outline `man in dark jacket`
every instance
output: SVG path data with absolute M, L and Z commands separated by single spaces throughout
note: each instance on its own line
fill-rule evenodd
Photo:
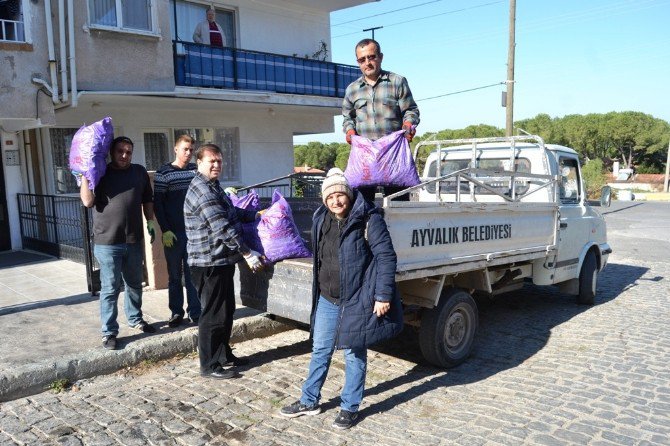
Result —
M 311 332 L 313 347 L 308 376 L 303 386 L 300 400 L 280 410 L 281 415 L 291 417 L 320 414 L 319 401 L 334 350 L 344 348 L 345 368 L 345 382 L 341 395 L 341 409 L 332 426 L 339 429 L 348 429 L 356 423 L 360 404 L 363 396 L 367 361 L 367 346 L 394 336 L 402 329 L 402 310 L 395 286 L 396 257 L 388 230 L 379 210 L 359 193 L 352 190 L 340 169 L 332 168 L 321 186 L 324 204 L 314 214 L 312 232 L 314 259 L 313 302 L 311 320 Z

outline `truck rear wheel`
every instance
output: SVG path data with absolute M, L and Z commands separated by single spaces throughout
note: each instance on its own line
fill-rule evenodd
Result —
M 598 274 L 597 262 L 595 254 L 593 251 L 589 251 L 586 255 L 580 272 L 579 281 L 579 293 L 577 297 L 577 303 L 585 305 L 593 305 L 595 301 L 596 289 Z
M 478 323 L 478 313 L 475 301 L 467 292 L 459 289 L 448 289 L 443 291 L 437 306 L 423 312 L 419 336 L 420 347 L 425 359 L 436 366 L 448 368 L 459 365 L 470 355 Z

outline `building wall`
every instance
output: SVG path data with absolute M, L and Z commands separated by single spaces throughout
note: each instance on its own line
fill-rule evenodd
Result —
M 293 135 L 307 131 L 319 133 L 332 131 L 332 112 L 327 109 L 299 112 L 294 108 L 270 107 L 260 107 L 256 110 L 246 111 L 220 108 L 210 104 L 208 110 L 179 108 L 175 103 L 174 108 L 147 106 L 121 106 L 97 107 L 84 106 L 73 109 L 64 109 L 57 114 L 58 127 L 79 127 L 83 122 L 90 123 L 101 119 L 106 116 L 112 116 L 116 136 L 123 135 L 130 137 L 136 144 L 132 162 L 144 164 L 145 158 L 142 135 L 143 129 L 160 129 L 186 127 L 227 127 L 239 129 L 240 179 L 229 184 L 252 184 L 293 172 Z M 47 181 L 50 193 L 54 192 L 53 170 L 47 170 Z M 45 144 L 45 163 L 50 164 L 49 147 Z M 147 104 L 151 104 L 149 98 Z
M 26 19 L 26 26 L 29 30 L 28 43 L 0 42 L 0 121 L 5 129 L 13 131 L 17 129 L 20 124 L 19 120 L 41 118 L 44 124 L 49 124 L 53 122 L 53 105 L 49 94 L 38 93 L 39 87 L 30 80 L 35 77 L 40 78 L 50 83 L 48 60 L 48 51 L 45 27 L 43 2 L 35 3 L 26 1 L 22 4 L 28 8 L 28 13 L 24 15 Z

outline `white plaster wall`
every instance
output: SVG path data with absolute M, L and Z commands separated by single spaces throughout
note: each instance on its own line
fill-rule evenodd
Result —
M 329 50 L 328 59 L 330 61 L 330 22 L 329 13 L 317 9 L 299 8 L 274 4 L 270 2 L 240 1 L 234 3 L 238 9 L 239 44 L 240 48 L 287 55 L 295 54 L 299 57 L 311 55 L 318 50 L 321 39 L 326 42 Z
M 4 174 L 11 240 L 11 249 L 19 249 L 22 247 L 21 240 L 18 205 L 16 195 L 18 193 L 23 193 L 27 192 L 24 186 L 23 170 L 25 169 L 25 159 L 23 156 L 23 151 L 20 147 L 21 142 L 19 134 L 0 131 L 0 137 L 2 141 L 2 153 L 3 161 L 5 160 L 5 152 L 8 150 L 19 150 L 21 165 L 17 166 L 9 166 L 3 162 Z M 11 145 L 6 143 L 11 141 Z
M 48 66 L 48 53 L 47 49 L 43 1 L 36 4 L 26 1 L 23 5 L 28 7 L 29 13 L 25 15 L 30 31 L 29 41 L 25 43 L 0 43 L 0 119 L 36 119 L 38 113 L 36 109 L 36 97 L 39 87 L 31 82 L 32 77 L 38 77 L 51 84 Z M 53 118 L 53 104 L 49 96 L 39 93 L 40 118 L 48 125 Z M 8 122 L 7 128 L 13 127 Z
M 133 162 L 144 165 L 145 158 L 142 136 L 142 129 L 166 129 L 184 127 L 223 127 L 239 129 L 240 156 L 240 179 L 229 184 L 251 184 L 291 173 L 293 169 L 293 135 L 297 133 L 313 132 L 320 133 L 333 131 L 332 117 L 336 112 L 331 109 L 310 108 L 304 111 L 296 110 L 296 107 L 266 106 L 258 107 L 254 110 L 241 111 L 230 105 L 219 107 L 211 101 L 197 101 L 197 105 L 210 107 L 204 110 L 180 107 L 176 100 L 172 100 L 170 108 L 149 103 L 141 107 L 136 105 L 126 107 L 98 105 L 84 105 L 74 109 L 63 109 L 57 113 L 57 127 L 79 127 L 83 122 L 92 123 L 108 115 L 112 117 L 116 136 L 124 135 L 130 137 L 135 143 Z M 53 194 L 53 178 L 48 178 L 49 190 Z M 47 152 L 45 159 L 47 163 L 51 163 L 50 156 Z

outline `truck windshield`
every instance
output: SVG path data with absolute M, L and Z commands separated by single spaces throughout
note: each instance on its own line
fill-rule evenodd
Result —
M 428 177 L 433 178 L 439 176 L 443 176 L 469 167 L 470 159 L 460 159 L 456 160 L 442 160 L 441 171 L 437 176 L 437 161 L 433 161 L 430 165 L 428 171 Z M 495 172 L 508 171 L 512 170 L 509 158 L 488 158 L 488 159 L 477 159 L 477 168 Z M 488 176 L 478 176 L 478 180 L 502 194 L 509 193 L 509 177 L 505 175 L 498 175 L 492 174 Z M 531 165 L 529 160 L 524 158 L 514 159 L 515 167 L 514 171 L 527 173 L 531 173 Z M 441 193 L 455 193 L 456 189 L 456 178 L 451 178 L 441 183 L 440 189 Z M 516 195 L 525 193 L 529 187 L 529 182 L 524 179 L 517 179 L 515 182 Z M 493 193 L 479 186 L 475 186 L 475 194 L 491 194 Z M 470 190 L 468 182 L 462 180 L 460 186 L 462 192 L 468 193 Z M 435 193 L 435 183 L 431 183 L 426 188 L 429 193 Z

